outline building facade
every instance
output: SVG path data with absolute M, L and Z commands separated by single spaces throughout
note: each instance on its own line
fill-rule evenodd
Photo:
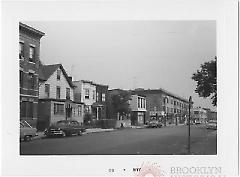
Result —
M 216 122 L 217 118 L 217 112 L 215 111 L 210 110 L 212 109 L 207 108 L 203 108 L 207 113 L 207 121 L 215 120 Z
M 38 87 L 39 67 L 40 45 L 40 40 L 45 34 L 42 32 L 33 28 L 22 23 L 19 23 L 19 61 L 20 67 L 19 65 L 20 97 L 20 120 L 25 120 L 35 128 L 37 123 L 38 103 Z
M 84 117 L 83 104 L 79 101 L 75 101 L 73 95 L 73 90 L 74 86 L 73 85 L 70 77 L 69 77 L 61 64 L 56 64 L 52 65 L 40 65 L 39 70 L 39 94 L 38 123 L 39 127 L 47 127 L 52 124 L 60 120 L 66 120 L 70 119 L 78 121 L 79 123 L 83 123 L 83 115 Z
M 106 85 L 95 84 L 96 88 L 96 102 L 92 104 L 92 108 L 94 116 L 96 119 L 97 120 L 103 119 L 107 119 L 107 110 L 108 94 L 108 86 Z
M 96 85 L 91 81 L 83 80 L 79 80 L 81 81 L 73 81 L 74 88 L 73 93 L 74 91 L 74 100 L 79 101 L 83 103 L 84 103 L 84 109 L 85 113 L 93 114 L 92 106 L 96 101 Z
M 81 80 L 79 81 L 73 81 L 73 83 L 75 87 L 73 93 L 74 91 L 74 98 L 76 101 L 80 101 L 84 103 L 84 107 L 85 113 L 87 113 L 91 114 L 92 118 L 98 120 L 107 118 L 107 106 L 106 104 L 108 100 L 108 86 L 106 85 L 97 84 L 91 81 L 85 80 Z
M 131 91 L 132 94 L 137 94 L 144 95 L 146 98 L 146 116 L 145 121 L 148 121 L 152 119 L 157 119 L 162 121 L 163 123 L 172 124 L 184 123 L 184 122 L 186 118 L 188 107 L 188 100 L 185 99 L 175 95 L 165 90 L 161 89 L 147 89 L 149 90 L 143 89 L 136 89 Z
M 137 94 L 135 95 L 131 95 L 130 105 L 131 111 L 131 124 L 134 125 L 141 125 L 145 124 L 146 120 L 145 122 L 146 110 L 147 112 L 146 107 L 146 97 L 142 95 L 137 95 Z
M 206 123 L 207 121 L 207 110 L 204 109 L 200 107 L 195 107 L 194 109 L 193 107 L 192 113 L 192 117 L 193 123 Z

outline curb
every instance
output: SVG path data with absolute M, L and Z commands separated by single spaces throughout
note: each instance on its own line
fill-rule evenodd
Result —
M 83 132 L 82 135 L 90 134 L 95 133 L 108 132 L 115 131 L 117 129 L 113 129 L 111 130 L 99 131 L 87 132 Z

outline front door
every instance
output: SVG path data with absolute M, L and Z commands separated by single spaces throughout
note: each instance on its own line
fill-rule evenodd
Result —
M 71 117 L 72 117 L 72 107 L 70 103 L 69 102 L 66 106 L 65 113 L 66 111 L 66 119 L 67 119 Z

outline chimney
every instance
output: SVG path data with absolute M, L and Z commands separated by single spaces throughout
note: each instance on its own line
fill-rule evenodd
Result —
M 72 83 L 72 77 L 70 76 L 68 78 Z

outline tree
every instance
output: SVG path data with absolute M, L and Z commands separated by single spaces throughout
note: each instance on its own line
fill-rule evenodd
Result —
M 197 83 L 197 87 L 195 90 L 195 92 L 199 94 L 200 97 L 206 97 L 204 98 L 211 96 L 212 102 L 212 103 L 215 107 L 217 104 L 217 67 L 216 65 L 217 61 L 217 57 L 214 58 L 216 59 L 209 61 L 211 62 L 205 62 L 205 63 L 201 65 L 201 70 L 197 70 L 197 72 L 193 74 L 192 79 L 196 81 Z
M 119 113 L 121 117 L 122 116 L 123 116 L 129 113 L 130 113 L 130 109 L 128 101 L 130 100 L 130 94 L 128 92 L 124 91 L 123 91 L 117 94 L 113 95 L 111 99 L 112 100 L 112 104 L 113 110 L 115 113 Z

